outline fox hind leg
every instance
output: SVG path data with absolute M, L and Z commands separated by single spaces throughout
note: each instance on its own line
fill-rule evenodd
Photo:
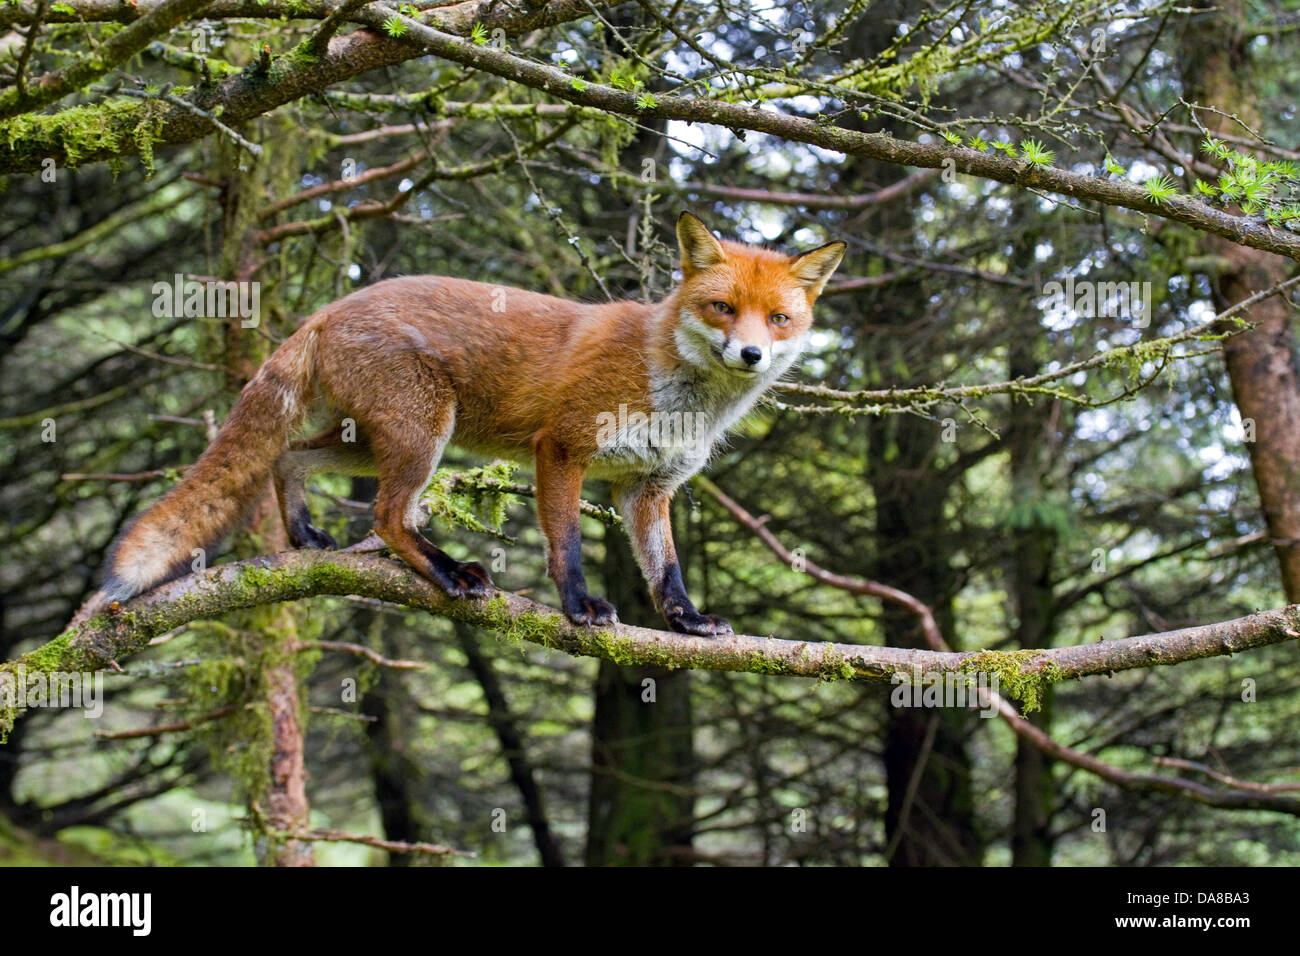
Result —
M 375 475 L 377 471 L 368 443 L 361 441 L 344 441 L 342 427 L 334 427 L 310 438 L 292 443 L 276 462 L 273 471 L 273 480 L 285 528 L 291 543 L 298 548 L 335 549 L 337 545 L 331 536 L 314 525 L 308 504 L 305 481 L 312 475 L 323 472 L 352 475 Z
M 426 517 L 419 500 L 435 470 L 453 430 L 455 417 L 454 400 L 449 383 L 433 383 L 426 393 L 411 401 L 410 409 L 390 409 L 382 422 L 368 422 L 380 483 L 375 512 L 375 531 L 391 549 L 420 573 L 440 586 L 454 598 L 486 596 L 494 585 L 485 568 L 475 562 L 458 562 L 426 539 L 420 530 Z

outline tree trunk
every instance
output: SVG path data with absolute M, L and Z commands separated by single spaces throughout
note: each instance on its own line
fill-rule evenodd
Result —
M 376 718 L 365 726 L 368 764 L 384 835 L 390 841 L 412 843 L 428 839 L 420 823 L 418 789 L 422 774 L 416 761 L 409 754 L 409 744 L 412 734 L 407 724 L 409 699 L 400 675 L 387 668 L 379 668 L 377 679 L 361 698 L 361 712 Z M 413 861 L 413 854 L 388 853 L 388 865 L 395 867 L 409 866 Z M 373 617 L 373 612 L 364 612 L 356 619 L 363 630 L 368 630 L 367 621 Z M 385 640 L 384 654 L 395 649 Z
M 1296 372 L 1296 342 L 1291 329 L 1291 308 L 1282 296 L 1258 303 L 1242 316 L 1258 326 L 1225 342 L 1225 362 L 1238 410 L 1247 430 L 1247 447 L 1267 528 L 1279 563 L 1282 587 L 1288 602 L 1300 602 L 1300 474 L 1295 465 L 1300 446 L 1300 375 Z M 1191 98 L 1204 105 L 1218 107 L 1223 113 L 1200 112 L 1201 121 L 1213 133 L 1241 131 L 1236 119 L 1257 130 L 1260 120 L 1250 63 L 1245 6 L 1242 0 L 1220 0 L 1202 4 L 1207 10 L 1191 22 L 1183 39 L 1185 78 Z M 1220 237 L 1208 236 L 1203 240 L 1209 252 L 1230 264 L 1217 278 L 1214 303 L 1221 309 L 1290 276 L 1295 265 L 1273 254 L 1240 246 Z M 1253 426 L 1254 442 L 1248 439 Z
M 265 791 L 248 796 L 261 809 L 260 820 L 267 830 L 258 842 L 258 858 L 261 865 L 288 866 L 314 866 L 313 843 L 294 839 L 290 834 L 310 827 L 310 809 L 306 794 L 305 729 L 302 722 L 303 708 L 292 648 L 297 639 L 296 608 L 285 606 L 270 611 L 259 609 L 248 613 L 262 640 L 261 656 L 272 663 L 258 676 L 262 703 L 269 714 L 272 756 Z M 223 224 L 219 278 L 237 281 L 254 281 L 258 267 L 252 237 L 258 226 L 258 213 L 279 168 L 298 161 L 291 152 L 275 150 L 256 165 L 247 165 L 232 144 L 223 142 L 219 148 L 222 181 Z M 243 388 L 272 350 L 257 328 L 245 328 L 237 315 L 224 324 L 224 368 L 233 387 Z M 263 553 L 286 550 L 290 547 L 269 479 L 247 525 L 257 533 Z M 261 320 L 270 312 L 270 297 L 263 288 L 260 297 Z
M 1017 649 L 1049 647 L 1054 609 L 1052 579 L 1052 559 L 1059 541 L 1055 527 L 1039 509 L 1052 506 L 1044 500 L 1045 478 L 1055 443 L 1041 405 L 1021 402 L 1011 402 L 1011 421 L 1005 436 L 1010 458 L 1013 515 L 1011 566 L 1011 582 L 1017 622 L 1013 633 Z M 1051 820 L 1054 803 L 1051 760 L 1039 748 L 1017 736 L 1015 764 L 1015 800 L 1011 839 L 1013 866 L 1050 866 L 1052 858 Z M 1036 374 L 1041 369 L 1032 354 L 1033 337 L 1017 337 L 1012 346 L 1008 373 L 1011 378 Z M 1032 722 L 1050 733 L 1054 697 L 1051 686 L 1045 686 L 1041 696 L 1041 709 L 1028 717 Z
M 266 822 L 273 839 L 267 841 L 260 863 L 278 866 L 314 866 L 312 843 L 291 838 L 279 839 L 274 837 L 309 828 L 310 809 L 305 790 L 304 730 L 300 721 L 301 704 L 297 679 L 291 660 L 273 668 L 263 676 L 271 722 L 274 747 L 271 763 L 270 786 L 265 796 Z M 292 639 L 293 629 L 291 625 L 275 637 L 283 642 Z
M 559 867 L 566 865 L 563 856 L 550 828 L 543 797 L 531 764 L 527 759 L 525 742 L 511 714 L 505 692 L 489 658 L 480 651 L 478 643 L 484 632 L 459 623 L 455 625 L 460 645 L 466 656 L 469 668 L 479 683 L 488 706 L 488 720 L 496 734 L 509 769 L 511 779 L 519 793 L 525 809 L 525 818 L 533 834 L 534 841 L 542 866 Z
M 948 708 L 889 707 L 884 748 L 888 803 L 885 818 L 888 863 L 893 866 L 981 865 L 984 844 L 977 830 L 967 742 L 979 719 L 968 711 Z M 945 507 L 947 488 L 932 460 L 940 429 L 933 424 L 911 416 L 893 415 L 869 421 L 870 447 L 867 475 L 876 498 L 877 522 L 870 577 L 909 592 L 932 609 L 943 634 L 953 635 L 951 597 L 954 589 Z M 886 645 L 922 649 L 926 644 L 914 615 L 889 605 L 882 611 Z M 911 314 L 904 309 L 893 313 L 901 323 L 910 320 Z M 925 302 L 919 294 L 911 302 Z
M 595 688 L 595 712 L 592 724 L 592 764 L 588 834 L 585 861 L 587 865 L 689 865 L 692 857 L 694 762 L 690 672 L 641 667 L 626 667 L 601 661 Z M 614 603 L 623 622 L 651 626 L 662 626 L 623 532 L 616 528 L 606 530 L 604 573 L 606 597 Z

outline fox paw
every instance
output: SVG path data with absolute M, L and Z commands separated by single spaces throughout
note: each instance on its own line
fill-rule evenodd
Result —
M 291 542 L 296 548 L 307 548 L 325 550 L 337 550 L 337 543 L 329 534 L 310 524 L 292 529 L 290 536 Z
M 593 626 L 607 626 L 618 622 L 617 612 L 613 605 L 606 600 L 588 595 L 580 595 L 566 603 L 565 613 L 574 624 Z
M 677 632 L 707 637 L 733 634 L 732 626 L 724 619 L 716 615 L 702 614 L 693 608 L 671 608 L 664 616 L 672 629 Z
M 482 597 L 488 595 L 494 587 L 493 581 L 484 567 L 476 562 L 456 563 L 441 569 L 438 582 L 452 598 Z

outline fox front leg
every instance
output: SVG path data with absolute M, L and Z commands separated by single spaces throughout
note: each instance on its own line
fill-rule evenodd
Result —
M 734 633 L 729 623 L 717 615 L 699 613 L 686 592 L 673 540 L 670 513 L 671 495 L 647 484 L 615 489 L 616 498 L 630 535 L 637 560 L 649 586 L 655 603 L 672 629 L 679 632 L 702 636 L 716 636 Z

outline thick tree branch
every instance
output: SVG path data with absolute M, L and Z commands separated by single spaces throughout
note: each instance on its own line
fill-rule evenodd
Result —
M 944 143 L 920 144 L 878 133 L 866 133 L 774 110 L 711 99 L 637 93 L 586 81 L 551 66 L 457 36 L 477 23 L 487 28 L 501 27 L 509 35 L 588 16 L 599 4 L 586 0 L 559 0 L 519 10 L 503 10 L 492 0 L 471 1 L 431 12 L 432 26 L 401 16 L 406 31 L 398 39 L 383 34 L 385 23 L 399 14 L 378 2 L 351 13 L 351 19 L 373 28 L 333 38 L 323 56 L 278 57 L 265 72 L 252 67 L 221 83 L 196 89 L 187 101 L 204 113 L 221 113 L 224 123 L 238 123 L 367 71 L 429 53 L 579 105 L 632 117 L 651 117 L 761 132 L 851 155 L 899 165 L 938 170 L 951 162 L 959 172 L 1024 188 L 1042 190 L 1164 218 L 1248 246 L 1300 261 L 1300 235 L 1279 230 L 1258 219 L 1225 212 L 1191 197 L 1177 196 L 1157 201 L 1141 184 L 1092 176 Z M 0 173 L 34 170 L 48 157 L 63 165 L 69 156 L 58 114 L 0 138 Z M 138 107 L 107 108 L 96 141 L 75 146 L 79 162 L 103 159 L 126 152 L 144 116 Z M 210 128 L 201 116 L 175 106 L 158 123 L 157 142 L 179 143 L 201 138 Z
M 1292 605 L 1228 621 L 1155 634 L 1017 654 L 993 652 L 942 652 L 738 635 L 722 638 L 704 638 L 625 625 L 604 629 L 575 626 L 554 609 L 508 592 L 497 592 L 491 599 L 455 600 L 403 564 L 377 556 L 315 551 L 295 551 L 213 567 L 171 582 L 122 606 L 117 613 L 100 615 L 68 631 L 46 645 L 0 667 L 0 701 L 11 700 L 16 672 L 77 672 L 110 666 L 116 659 L 142 650 L 154 636 L 193 621 L 251 607 L 319 595 L 354 595 L 382 600 L 480 626 L 505 636 L 574 654 L 629 664 L 890 683 L 895 675 L 996 672 L 1023 685 L 1026 680 L 1047 682 L 1227 654 L 1300 638 L 1300 606 Z M 2 733 L 16 716 L 11 710 L 0 717 Z
M 25 88 L 17 86 L 0 94 L 0 120 L 53 103 L 103 76 L 141 50 L 152 41 L 206 7 L 211 0 L 166 0 L 147 14 L 104 42 L 94 57 L 86 57 L 63 69 L 43 76 L 34 84 Z
M 1017 735 L 1053 758 L 1085 770 L 1121 788 L 1136 791 L 1174 793 L 1201 804 L 1229 809 L 1264 809 L 1300 816 L 1300 800 L 1285 795 L 1285 791 L 1300 788 L 1253 784 L 1220 775 L 1214 778 L 1229 785 L 1229 789 L 1215 788 L 1182 777 L 1169 777 L 1126 770 L 1104 761 L 1096 756 L 1058 742 L 1045 730 L 1026 720 L 1006 699 L 995 692 L 988 694 L 999 715 Z M 947 652 L 949 648 L 927 606 L 910 594 L 869 580 L 835 574 L 805 560 L 805 571 L 819 582 L 851 593 L 870 595 L 903 606 L 918 617 L 928 644 L 934 649 Z M 753 516 L 709 481 L 698 477 L 696 481 L 743 525 L 752 531 L 784 562 L 791 563 L 793 556 L 765 526 L 766 519 Z M 1171 766 L 1189 766 L 1189 762 L 1157 757 L 1155 763 Z
M 851 155 L 899 165 L 935 169 L 951 162 L 959 172 L 1025 188 L 1039 189 L 1128 209 L 1187 224 L 1199 231 L 1219 235 L 1241 244 L 1300 260 L 1300 235 L 1282 232 L 1259 220 L 1229 214 L 1192 198 L 1179 196 L 1157 202 L 1143 185 L 1094 177 L 1051 166 L 1042 166 L 965 147 L 910 142 L 881 133 L 864 133 L 777 111 L 721 101 L 665 95 L 648 98 L 639 93 L 580 80 L 559 69 L 453 36 L 405 17 L 407 28 L 401 39 L 442 57 L 547 93 L 570 102 L 625 115 L 704 123 L 766 133 Z M 396 12 L 378 2 L 358 12 L 357 19 L 378 30 Z
M 0 173 L 38 170 L 46 157 L 63 167 L 71 157 L 79 164 L 132 153 L 147 118 L 155 143 L 176 144 L 197 140 L 211 133 L 211 123 L 203 115 L 220 115 L 222 123 L 232 126 L 371 70 L 420 57 L 424 53 L 417 45 L 387 36 L 381 31 L 360 30 L 332 38 L 325 53 L 315 58 L 308 50 L 273 58 L 265 70 L 256 63 L 219 83 L 200 85 L 185 98 L 192 108 L 172 107 L 155 115 L 156 104 L 141 106 L 133 102 L 110 101 L 98 106 L 93 128 L 87 131 L 85 115 L 22 115 L 0 124 Z M 500 28 L 511 38 L 532 30 L 589 16 L 593 6 L 608 5 L 609 0 L 556 0 L 512 6 L 493 0 L 473 0 L 429 12 L 430 18 L 450 34 L 469 32 L 477 23 L 488 29 Z M 250 12 L 243 15 L 266 18 L 269 8 L 247 3 Z M 334 5 L 320 5 L 318 15 L 327 16 Z
M 17 3 L 7 3 L 0 7 L 0 28 L 16 25 L 26 26 L 38 21 L 49 23 L 81 23 L 110 22 L 129 24 L 149 15 L 163 5 L 165 0 L 67 0 L 40 14 L 38 0 L 22 0 Z M 205 19 L 251 18 L 326 19 L 337 5 L 329 0 L 294 0 L 287 2 L 272 0 L 214 0 L 204 14 Z

